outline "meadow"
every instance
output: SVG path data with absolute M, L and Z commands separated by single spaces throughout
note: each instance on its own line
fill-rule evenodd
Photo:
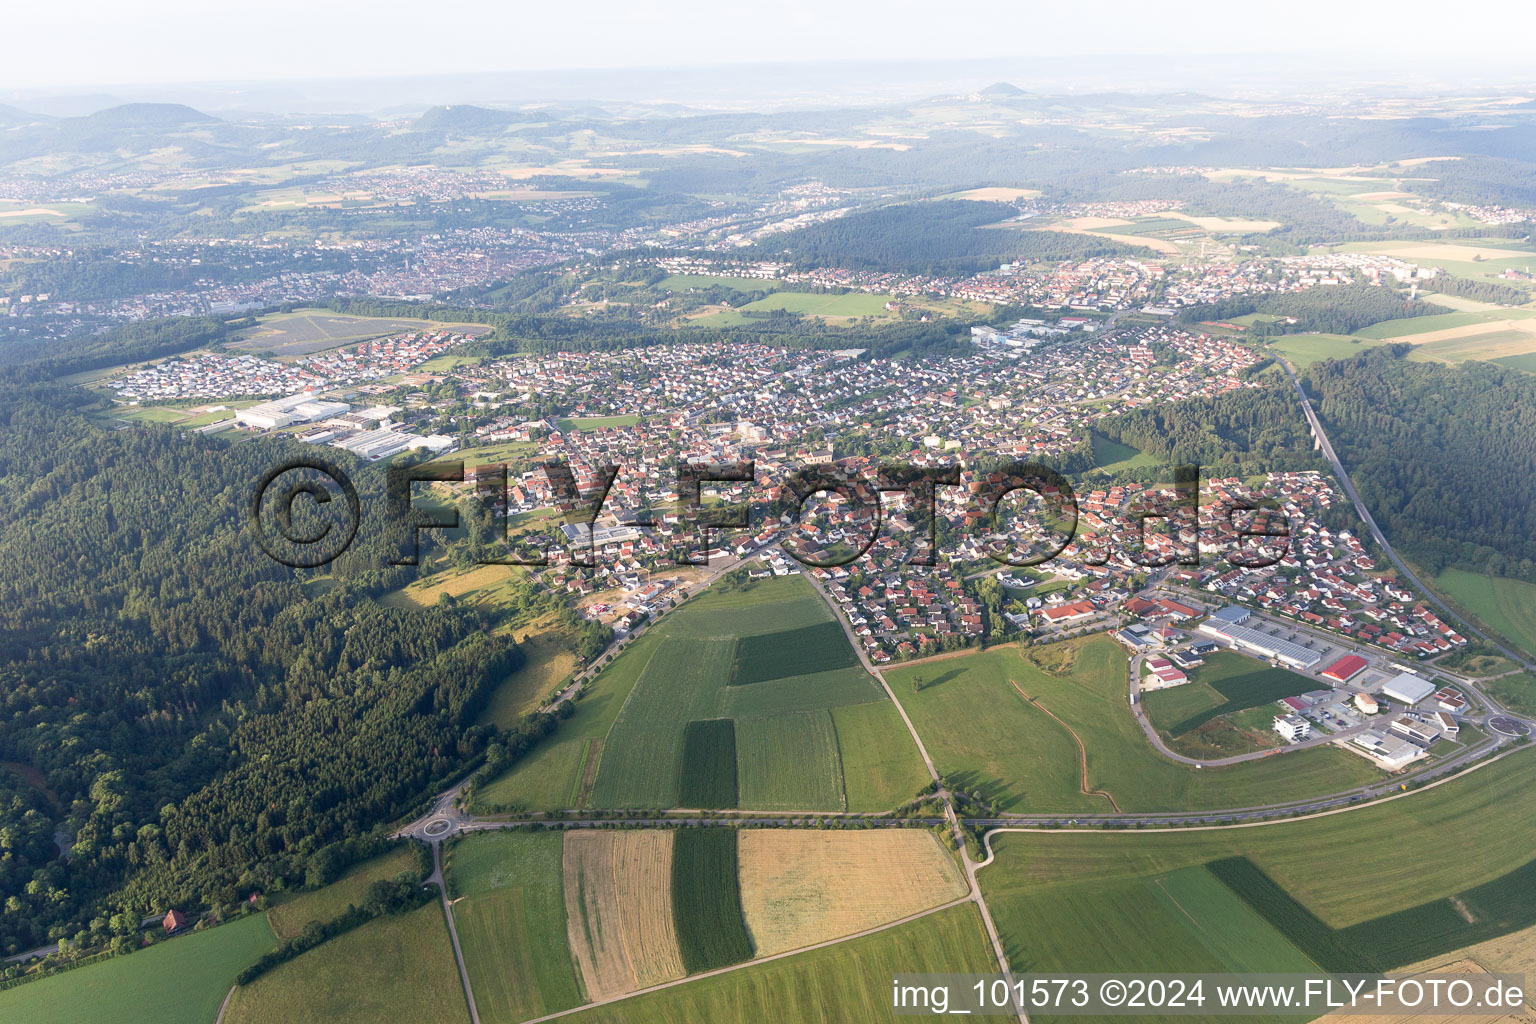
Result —
M 215 928 L 174 938 L 125 956 L 119 956 L 0 992 L 0 1020 L 57 1024 L 206 1024 L 217 1016 L 220 1004 L 240 971 L 279 944 L 264 914 L 254 914 Z
M 569 678 L 578 666 L 578 660 L 560 633 L 546 631 L 524 636 L 517 641 L 525 656 L 524 663 L 496 687 L 479 717 L 479 724 L 494 724 L 503 728 L 511 728 L 520 717 L 536 709 L 544 703 L 557 686 Z
M 483 324 L 451 324 L 421 319 L 360 317 L 321 309 L 302 309 L 291 312 L 270 314 L 260 317 L 254 326 L 238 331 L 225 345 L 232 350 L 267 354 L 277 358 L 293 358 L 393 334 L 433 330 L 444 327 L 454 327 L 476 333 L 488 331 L 489 327 Z
M 779 286 L 775 281 L 752 278 L 716 275 L 674 274 L 663 279 L 655 286 L 661 289 L 674 292 L 695 289 L 705 289 L 717 287 L 733 289 L 739 292 L 764 291 L 773 291 Z
M 1210 656 L 1205 665 L 1193 670 L 1191 683 L 1144 693 L 1141 699 L 1146 714 L 1172 749 L 1192 757 L 1220 756 L 1259 748 L 1249 736 L 1232 726 L 1232 715 L 1254 708 L 1264 713 L 1256 716 L 1266 729 L 1273 715 L 1281 712 L 1272 703 L 1282 697 L 1293 696 L 1318 688 L 1315 682 L 1284 669 L 1276 668 L 1225 650 Z
M 389 880 L 404 872 L 416 875 L 419 869 L 416 857 L 407 844 L 403 844 L 382 855 L 349 868 L 334 882 L 311 892 L 304 893 L 273 906 L 268 912 L 269 923 L 279 939 L 287 939 L 296 935 L 311 921 L 326 922 L 341 914 L 349 904 L 362 905 L 367 886 L 378 880 Z
M 378 918 L 328 941 L 260 976 L 249 985 L 236 987 L 226 1007 L 223 1024 L 323 1024 L 374 1024 L 381 1020 L 429 1020 L 443 1023 L 468 1021 L 467 1007 L 440 905 L 434 901 L 406 914 Z M 161 992 L 178 990 L 174 984 Z
M 1269 348 L 1285 358 L 1298 371 L 1316 362 L 1329 359 L 1348 359 L 1374 346 L 1373 342 L 1347 335 L 1323 334 L 1283 335 L 1270 341 Z
M 721 1021 L 725 1020 L 901 1022 L 892 1011 L 889 978 L 897 972 L 995 972 L 997 968 L 976 908 L 968 904 L 944 910 L 879 933 L 769 963 L 749 967 L 572 1015 L 572 1024 L 675 1024 L 686 1021 Z
M 1488 324 L 1536 318 L 1536 310 L 1500 309 L 1483 312 L 1454 312 L 1379 322 L 1356 332 L 1355 337 L 1370 340 L 1406 340 L 1412 342 L 1415 337 Z
M 615 416 L 595 417 L 562 418 L 555 421 L 556 427 L 562 431 L 587 431 L 634 426 L 641 420 L 638 415 L 613 415 Z
M 968 889 L 954 858 L 927 829 L 878 829 L 855 831 L 775 828 L 742 830 L 739 846 L 742 907 L 756 956 L 765 956 L 851 934 L 897 920 L 964 896 Z
M 1488 627 L 1530 655 L 1536 655 L 1536 585 L 1511 578 L 1491 576 L 1459 569 L 1447 569 L 1436 577 L 1435 585 L 1437 589 Z
M 1280 752 L 1271 757 L 1220 768 L 1192 769 L 1164 758 L 1149 746 L 1128 705 L 1126 656 L 1103 634 L 1032 650 L 1027 658 L 1012 644 L 927 665 L 894 669 L 885 674 L 941 771 L 1006 812 L 1104 811 L 1107 802 L 1083 789 L 1106 791 L 1124 811 L 1210 810 L 1309 798 L 1379 780 L 1381 774 L 1363 759 L 1331 746 Z M 1087 784 L 1080 778 L 1078 750 L 1067 728 L 1076 733 L 1087 751 Z M 921 676 L 924 684 L 914 693 L 912 677 Z M 1054 666 L 1047 672 L 1034 658 Z M 1033 707 L 1017 690 L 1039 703 Z
M 1111 474 L 1124 470 L 1156 466 L 1160 463 L 1157 458 L 1146 454 L 1134 447 L 1114 440 L 1094 432 L 1090 437 L 1094 456 L 1094 468 Z
M 530 833 L 510 830 L 469 835 L 449 845 L 444 874 L 455 900 L 451 909 L 480 1019 L 488 1024 L 509 1024 L 576 1005 L 583 1000 L 568 944 L 562 872 L 562 836 L 558 833 Z
M 1536 889 L 1530 857 L 1536 821 L 1512 811 L 1536 777 L 1536 759 L 1523 752 L 1432 790 L 1324 817 L 1243 828 L 1200 831 L 1013 833 L 992 836 L 996 860 L 978 874 L 1014 969 L 1096 971 L 1308 971 L 1312 963 L 1334 971 L 1394 967 L 1530 927 L 1536 920 Z
M 675 831 L 671 867 L 671 887 L 673 918 L 683 964 L 690 975 L 752 959 L 753 951 L 743 915 L 740 885 L 738 840 L 741 833 L 729 828 L 686 828 Z
M 780 291 L 741 307 L 743 311 L 760 312 L 783 310 L 807 316 L 834 318 L 849 318 L 889 315 L 884 305 L 892 300 L 892 296 L 852 292 L 844 294 L 793 292 Z
M 874 811 L 890 809 L 910 800 L 931 781 L 913 740 L 896 707 L 888 699 L 874 702 L 837 707 L 831 710 L 844 782 L 846 809 L 850 811 Z

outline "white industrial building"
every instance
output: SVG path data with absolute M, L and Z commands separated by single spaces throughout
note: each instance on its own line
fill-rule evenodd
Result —
M 1432 683 L 1412 673 L 1403 672 L 1382 685 L 1380 692 L 1386 697 L 1397 700 L 1408 706 L 1413 706 L 1433 694 L 1436 688 Z
M 1311 724 L 1307 719 L 1295 714 L 1275 716 L 1273 720 L 1273 730 L 1289 742 L 1296 742 L 1306 739 L 1310 733 Z
M 302 393 L 252 406 L 237 412 L 235 418 L 238 425 L 263 430 L 271 430 L 295 424 L 319 421 L 349 413 L 351 406 L 344 402 L 316 400 L 310 394 Z
M 1251 652 L 1296 669 L 1309 669 L 1321 661 L 1321 654 L 1302 645 L 1244 625 L 1253 616 L 1249 610 L 1238 606 L 1227 606 L 1214 613 L 1196 628 L 1201 632 L 1228 640 L 1235 648 Z
M 1404 739 L 1384 734 L 1375 730 L 1368 730 L 1350 738 L 1349 743 L 1356 751 L 1364 754 L 1387 770 L 1395 771 L 1424 756 L 1424 749 Z

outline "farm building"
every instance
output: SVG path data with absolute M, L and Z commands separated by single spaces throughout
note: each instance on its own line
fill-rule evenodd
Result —
M 167 934 L 173 934 L 185 927 L 187 922 L 186 917 L 180 911 L 172 909 L 165 916 L 162 923 L 164 930 Z
M 1415 705 L 1435 692 L 1434 684 L 1414 674 L 1405 672 L 1398 675 L 1383 685 L 1380 692 L 1385 696 L 1398 700 L 1409 706 Z
M 1367 667 L 1367 663 L 1365 659 L 1357 655 L 1347 655 L 1328 666 L 1321 674 L 1325 677 L 1340 684 L 1346 683 L 1357 675 Z

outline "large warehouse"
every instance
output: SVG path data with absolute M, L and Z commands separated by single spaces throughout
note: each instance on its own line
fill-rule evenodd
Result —
M 1235 647 L 1281 663 L 1296 669 L 1310 669 L 1322 659 L 1320 653 L 1299 644 L 1241 624 L 1251 620 L 1252 612 L 1237 606 L 1227 606 L 1214 613 L 1197 629 L 1209 635 L 1225 638 Z
M 1328 666 L 1321 674 L 1325 677 L 1339 684 L 1346 683 L 1357 675 L 1367 667 L 1367 663 L 1365 659 L 1357 655 L 1346 655 Z
M 1383 685 L 1380 692 L 1384 695 L 1410 706 L 1414 705 L 1433 694 L 1436 688 L 1432 683 L 1414 674 L 1405 672 L 1398 675 Z

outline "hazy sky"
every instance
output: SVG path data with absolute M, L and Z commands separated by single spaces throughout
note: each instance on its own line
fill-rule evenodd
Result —
M 1201 53 L 1325 51 L 1348 55 L 1523 59 L 1536 69 L 1531 50 L 1536 11 L 1533 0 L 1483 0 L 1471 5 L 1413 1 L 1292 0 L 1282 3 L 1093 0 L 1076 3 L 1006 0 L 974 4 L 905 0 L 709 0 L 545 0 L 261 0 L 237 7 L 224 0 L 11 0 L 0 14 L 0 33 L 6 41 L 0 66 L 0 87 L 17 88 L 294 78 L 361 77 L 547 69 L 843 59 L 1002 57 L 1091 53 L 1166 54 L 1197 62 Z

